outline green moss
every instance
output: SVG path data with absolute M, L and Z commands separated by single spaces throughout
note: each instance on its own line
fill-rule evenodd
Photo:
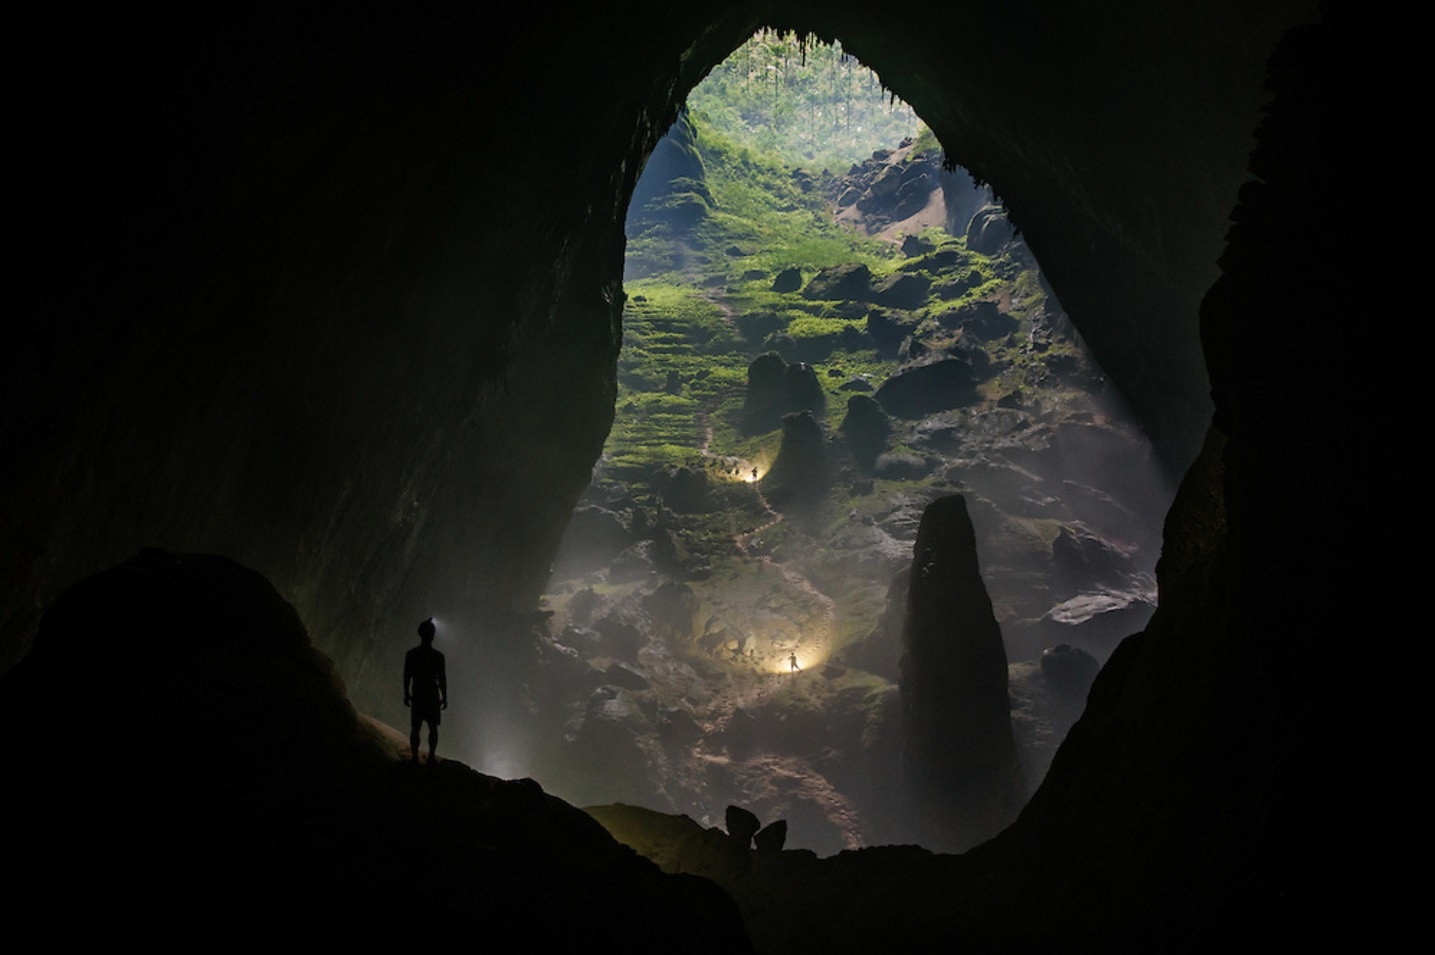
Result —
M 786 334 L 797 340 L 839 336 L 844 330 L 849 328 L 858 333 L 865 332 L 865 323 L 839 319 L 821 318 L 813 316 L 802 316 L 792 320 L 787 326 Z
M 819 190 L 804 192 L 794 179 L 790 168 L 775 156 L 737 145 L 714 130 L 702 129 L 698 140 L 708 172 L 708 181 L 715 207 L 699 230 L 711 246 L 726 248 L 734 243 L 754 250 L 729 270 L 735 278 L 745 270 L 759 270 L 773 274 L 796 266 L 809 274 L 817 269 L 853 261 L 854 254 L 874 268 L 889 268 L 898 253 L 890 244 L 856 236 L 836 225 Z
M 841 45 L 816 42 L 790 34 L 761 31 L 720 64 L 690 96 L 689 104 L 699 119 L 766 150 L 778 152 L 791 164 L 842 171 L 870 155 L 874 149 L 895 143 L 925 128 L 908 105 L 892 96 L 874 75 L 842 50 Z
M 752 486 L 741 481 L 754 466 L 765 473 L 777 456 L 781 429 L 753 437 L 739 430 L 748 363 L 772 347 L 812 362 L 827 396 L 826 427 L 833 431 L 845 416 L 848 381 L 864 375 L 875 390 L 897 367 L 895 359 L 868 346 L 865 318 L 852 318 L 848 302 L 809 301 L 797 292 L 773 292 L 773 279 L 786 268 L 799 268 L 805 284 L 821 268 L 860 261 L 879 279 L 898 270 L 962 284 L 962 296 L 944 300 L 934 293 L 912 313 L 929 348 L 949 346 L 955 335 L 937 320 L 956 307 L 999 296 L 1010 301 L 1021 328 L 1010 345 L 995 341 L 987 345 L 1004 370 L 983 388 L 991 401 L 1017 389 L 1037 394 L 1046 375 L 1045 357 L 1024 346 L 1030 334 L 1029 310 L 1045 295 L 1032 271 L 966 249 L 965 240 L 931 228 L 922 233 L 933 251 L 908 260 L 894 244 L 866 238 L 834 225 L 819 188 L 804 192 L 790 169 L 762 150 L 739 146 L 698 122 L 695 141 L 706 171 L 712 210 L 678 243 L 666 228 L 651 228 L 630 241 L 630 253 L 645 256 L 645 277 L 628 280 L 617 412 L 604 457 L 607 475 L 625 482 L 639 499 L 655 493 L 649 482 L 655 469 L 676 464 L 708 465 L 719 511 L 675 518 L 685 547 L 710 559 L 715 573 L 736 556 L 733 539 L 773 520 Z M 930 480 L 875 481 L 873 494 L 848 494 L 849 481 L 838 481 L 826 511 L 833 523 L 823 529 L 823 513 L 799 522 L 790 517 L 762 533 L 765 547 L 804 547 L 803 534 L 836 534 L 852 512 L 874 516 L 893 496 L 926 494 Z M 885 604 L 885 589 L 868 592 L 850 581 L 818 582 L 841 602 L 838 618 L 841 644 L 866 635 Z M 912 451 L 900 427 L 891 449 Z

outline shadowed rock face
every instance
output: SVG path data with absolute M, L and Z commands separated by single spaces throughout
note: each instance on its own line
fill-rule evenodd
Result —
M 927 844 L 942 851 L 960 851 L 996 834 L 1013 816 L 1019 804 L 1019 769 L 1011 723 L 1006 656 L 999 627 L 978 568 L 975 534 L 962 496 L 954 495 L 936 500 L 923 511 L 909 579 L 901 676 L 905 776 L 915 811 L 923 820 Z
M 16 154 L 12 307 L 1 361 L 0 640 L 7 669 L 31 646 L 41 611 L 75 581 L 150 544 L 228 554 L 261 572 L 293 604 L 366 710 L 399 721 L 394 672 L 413 625 L 440 605 L 465 609 L 496 700 L 507 690 L 532 602 L 609 425 L 619 330 L 623 211 L 643 161 L 700 75 L 766 20 L 838 37 L 925 117 L 957 161 L 997 189 L 1081 334 L 1179 472 L 1195 461 L 1167 523 L 1159 611 L 1143 637 L 1125 642 L 1094 685 L 1085 716 L 1017 825 L 963 859 L 905 869 L 860 921 L 850 900 L 872 898 L 858 857 L 811 903 L 846 946 L 967 942 L 1005 950 L 1186 951 L 1380 932 L 1389 910 L 1342 879 L 1323 879 L 1328 832 L 1357 854 L 1345 871 L 1385 872 L 1359 833 L 1383 802 L 1389 767 L 1374 765 L 1376 639 L 1410 632 L 1414 571 L 1399 558 L 1409 515 L 1423 512 L 1412 478 L 1414 349 L 1348 348 L 1333 389 L 1330 345 L 1407 307 L 1389 259 L 1353 260 L 1329 201 L 1332 183 L 1383 183 L 1393 194 L 1362 209 L 1362 235 L 1397 235 L 1400 184 L 1376 111 L 1348 107 L 1388 98 L 1400 40 L 1378 12 L 1330 4 L 1328 30 L 1295 35 L 1262 83 L 1277 37 L 1315 15 L 1314 3 L 952 3 L 903 18 L 870 3 L 645 4 L 567 11 L 513 7 L 501 32 L 477 9 L 346 19 L 297 7 L 261 14 L 198 7 L 181 21 L 126 9 L 89 12 L 83 29 L 39 13 L 26 50 L 7 61 L 35 92 L 14 104 L 13 127 L 34 134 Z M 123 833 L 134 817 L 122 809 L 85 834 Z M 100 898 L 126 867 L 70 891 Z M 1268 91 L 1275 102 L 1258 153 L 1249 154 Z
M 706 184 L 706 172 L 695 144 L 692 125 L 684 116 L 674 123 L 669 134 L 660 141 L 649 158 L 646 170 L 651 174 L 641 178 L 631 200 L 632 207 L 640 212 L 643 224 L 665 223 L 679 233 L 701 219 L 711 207 L 712 197 Z
M 972 403 L 976 397 L 975 387 L 977 379 L 969 362 L 956 358 L 942 358 L 905 367 L 889 378 L 877 391 L 875 397 L 884 410 L 893 415 L 905 418 L 921 418 L 939 411 L 961 407 Z
M 845 416 L 840 428 L 847 441 L 851 457 L 865 471 L 870 472 L 879 454 L 884 450 L 891 431 L 891 425 L 880 405 L 871 397 L 858 394 L 849 397 Z
M 775 507 L 810 513 L 820 504 L 832 478 L 833 464 L 823 428 L 812 414 L 805 411 L 784 416 L 782 440 L 777 457 L 763 480 L 763 491 L 768 501 Z
M 667 877 L 607 836 L 591 818 L 544 792 L 534 780 L 502 781 L 453 761 L 408 765 L 399 733 L 358 719 L 327 659 L 312 648 L 296 613 L 261 576 L 224 558 L 150 551 L 67 590 L 47 613 L 31 654 L 0 681 L 0 744 L 18 769 L 7 776 L 7 811 L 40 837 L 10 839 L 4 861 L 11 905 L 55 911 L 58 885 L 86 914 L 50 922 L 50 938 L 82 946 L 131 935 L 174 946 L 210 930 L 257 945 L 281 939 L 351 945 L 360 950 L 411 945 L 419 921 L 425 940 L 455 946 L 479 933 L 489 942 L 573 951 L 605 938 L 627 951 L 671 951 L 675 937 L 688 949 L 722 953 L 751 950 L 732 902 L 702 880 Z M 396 907 L 373 905 L 377 885 L 404 896 Z M 173 916 L 155 919 L 156 903 Z
M 15 67 L 52 78 L 15 119 L 19 127 L 51 131 L 19 159 L 29 191 L 12 215 L 28 241 L 15 260 L 15 336 L 0 358 L 8 468 L 0 476 L 5 562 L 0 583 L 0 667 L 23 654 L 43 606 L 76 579 L 150 544 L 229 554 L 262 571 L 292 600 L 365 709 L 399 719 L 386 688 L 410 624 L 441 607 L 463 607 L 490 663 L 523 639 L 528 611 L 611 421 L 627 197 L 689 88 L 765 20 L 839 37 L 927 119 L 958 161 L 998 188 L 1059 295 L 1113 380 L 1133 398 L 1177 470 L 1190 458 L 1209 412 L 1194 311 L 1211 278 L 1258 114 L 1262 65 L 1273 41 L 1309 4 L 1230 5 L 1240 21 L 1206 9 L 1159 14 L 1136 2 L 1081 19 L 1045 17 L 1037 0 L 991 8 L 963 3 L 919 23 L 858 3 L 689 6 L 679 17 L 657 4 L 516 15 L 499 58 L 475 50 L 473 37 L 496 36 L 481 14 L 342 20 L 310 12 L 186 19 L 189 41 L 137 15 L 92 21 L 86 37 L 33 45 Z M 944 37 L 982 35 L 985 40 L 954 58 Z M 509 694 L 510 673 L 480 687 L 492 699 Z M 1128 131 L 1113 151 L 1112 123 Z
M 749 366 L 742 415 L 743 431 L 749 434 L 759 434 L 781 426 L 785 415 L 802 412 L 821 412 L 825 405 L 825 394 L 812 367 L 804 362 L 788 363 L 777 353 L 767 353 L 756 358 Z

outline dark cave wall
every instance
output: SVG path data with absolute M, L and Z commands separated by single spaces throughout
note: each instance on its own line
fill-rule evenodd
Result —
M 1215 278 L 1228 215 L 1242 182 L 1259 112 L 1265 58 L 1286 26 L 1315 19 L 1316 2 L 1233 5 L 1094 2 L 1055 5 L 1019 0 L 997 4 L 964 4 L 908 17 L 860 4 L 792 4 L 781 22 L 835 36 L 920 113 L 938 135 L 950 158 L 991 184 L 1042 264 L 1042 269 L 1101 364 L 1131 402 L 1177 477 L 1196 456 L 1211 410 L 1196 317 L 1201 296 Z
M 637 59 L 607 62 L 621 24 L 592 21 L 554 39 L 494 40 L 481 18 L 331 19 L 294 12 L 254 22 L 210 11 L 189 24 L 189 46 L 157 42 L 159 23 L 95 24 L 96 36 L 39 53 L 67 66 L 27 108 L 21 126 L 58 133 L 35 144 L 22 211 L 32 239 L 22 255 L 18 347 L 6 351 L 4 445 L 18 464 L 3 476 L 5 526 L 3 661 L 9 666 L 27 644 L 39 609 L 72 580 L 152 544 L 234 555 L 274 579 L 369 706 L 388 696 L 389 656 L 411 639 L 412 621 L 435 611 L 481 620 L 486 655 L 502 654 L 546 577 L 547 561 L 610 425 L 619 318 L 624 204 L 643 156 L 673 117 L 673 94 Z M 575 76 L 595 65 L 607 84 Z M 382 687 L 367 676 L 377 655 Z
M 1341 360 L 1342 385 L 1329 385 L 1319 357 L 1330 337 L 1399 309 L 1400 284 L 1351 267 L 1327 203 L 1331 182 L 1379 176 L 1382 167 L 1370 118 L 1348 105 L 1376 101 L 1387 82 L 1379 23 L 1334 6 L 1325 25 L 1292 31 L 1272 58 L 1268 81 L 1273 95 L 1221 263 L 1222 275 L 1202 301 L 1201 324 L 1216 405 L 1215 423 L 1167 518 L 1159 577 L 1161 603 L 1146 632 L 1126 641 L 1105 668 L 1043 785 L 1015 825 L 983 850 L 1005 899 L 994 903 L 994 924 L 1014 915 L 1011 899 L 1029 899 L 1017 945 L 1040 951 L 1050 937 L 1041 925 L 1059 917 L 1075 951 L 1207 950 L 1320 943 L 1342 947 L 1385 947 L 1403 914 L 1373 829 L 1377 817 L 1399 818 L 1382 779 L 1389 770 L 1387 742 L 1400 735 L 1384 705 L 1384 636 L 1407 631 L 1413 621 L 1402 594 L 1416 593 L 1415 567 L 1383 558 L 1399 551 L 1403 509 L 1415 501 L 1413 455 L 1408 441 L 1415 406 L 1405 400 L 1375 416 L 1344 384 L 1410 379 L 1410 355 L 1359 349 Z M 1353 884 L 1335 874 L 1329 854 L 1331 839 L 1341 844 L 1339 870 L 1362 874 Z M 1392 227 L 1397 208 L 1371 212 Z
M 55 33 L 10 66 L 27 90 L 16 125 L 35 134 L 20 175 L 17 342 L 4 353 L 4 506 L 3 663 L 24 649 L 40 608 L 69 582 L 149 545 L 229 554 L 273 579 L 353 685 L 360 705 L 397 719 L 388 682 L 415 618 L 453 606 L 468 614 L 487 658 L 507 652 L 609 423 L 618 327 L 624 203 L 645 156 L 701 73 L 765 20 L 840 37 L 933 124 L 949 150 L 1005 197 L 1072 317 L 1179 469 L 1193 454 L 1209 410 L 1195 327 L 1196 303 L 1209 284 L 1262 99 L 1261 65 L 1281 26 L 1309 17 L 1310 4 L 1151 9 L 1142 3 L 955 5 L 906 19 L 863 3 L 749 5 L 651 15 L 648 6 L 519 11 L 530 19 L 496 32 L 480 14 L 247 15 L 207 10 L 182 25 L 133 17 Z
M 1 352 L 0 665 L 22 655 L 42 607 L 73 581 L 149 545 L 223 553 L 261 571 L 290 600 L 368 709 L 397 720 L 391 685 L 416 617 L 459 606 L 481 625 L 486 661 L 509 647 L 611 419 L 625 195 L 686 88 L 764 18 L 838 35 L 935 127 L 950 151 L 1005 197 L 1073 320 L 1179 468 L 1191 459 L 1211 409 L 1197 343 L 1196 304 L 1210 287 L 1260 110 L 1264 61 L 1282 27 L 1310 18 L 1310 4 L 950 4 L 910 19 L 861 3 L 751 5 L 648 15 L 644 4 L 557 17 L 552 10 L 505 10 L 530 19 L 493 31 L 479 14 L 267 15 L 198 11 L 182 24 L 135 15 L 36 30 L 25 54 L 8 62 L 21 132 L 10 340 Z M 1080 934 L 1097 950 L 1181 948 L 1180 932 L 1205 919 L 1363 911 L 1295 876 L 1321 862 L 1307 832 L 1355 826 L 1371 805 L 1376 651 L 1346 644 L 1409 631 L 1401 597 L 1414 583 L 1396 554 L 1397 514 L 1415 513 L 1407 352 L 1329 346 L 1401 309 L 1380 262 L 1351 266 L 1329 213 L 1329 190 L 1381 180 L 1374 115 L 1334 107 L 1341 94 L 1377 103 L 1386 81 L 1375 24 L 1338 20 L 1335 33 L 1275 63 L 1292 95 L 1252 172 L 1283 185 L 1248 188 L 1222 279 L 1206 300 L 1202 332 L 1218 423 L 1168 522 L 1159 611 L 1146 635 L 1125 645 L 1095 687 L 1088 714 L 1019 823 L 962 863 L 992 873 L 989 924 Z M 1394 235 L 1392 203 L 1363 210 L 1363 233 Z
M 499 647 L 541 582 L 554 540 L 607 430 L 618 327 L 624 198 L 686 89 L 764 20 L 839 36 L 924 113 L 952 152 L 1006 197 L 1072 316 L 1179 468 L 1192 454 L 1208 408 L 1194 333 L 1195 302 L 1208 284 L 1258 106 L 1260 64 L 1278 26 L 1303 15 L 1307 5 L 1155 13 L 1139 3 L 956 5 L 907 19 L 864 4 L 775 3 L 655 14 L 642 4 L 576 11 L 533 10 L 498 32 L 480 15 L 200 12 L 183 24 L 132 15 L 44 35 L 11 68 L 25 98 L 16 125 L 35 134 L 21 177 L 18 340 L 4 358 L 6 472 L 0 489 L 7 514 L 0 636 L 6 666 L 24 649 L 39 609 L 66 584 L 147 544 L 231 554 L 276 580 L 369 704 L 367 666 L 407 640 L 413 617 L 461 604 Z

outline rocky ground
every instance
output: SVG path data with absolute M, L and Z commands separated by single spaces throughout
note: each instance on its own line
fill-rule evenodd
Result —
M 228 943 L 250 948 L 285 941 L 365 951 L 411 946 L 417 937 L 443 949 L 482 941 L 508 949 L 751 952 L 735 905 L 704 880 L 667 876 L 604 833 L 592 818 L 550 795 L 534 780 L 498 780 L 450 759 L 409 763 L 406 734 L 358 717 L 330 660 L 312 646 L 297 613 L 260 574 L 225 558 L 150 550 L 75 585 L 48 608 L 32 652 L 0 681 L 0 741 L 13 764 L 7 810 L 26 827 L 7 841 L 8 893 L 16 912 L 77 914 L 46 920 L 49 936 L 87 949 L 118 937 L 144 938 L 167 949 L 223 934 Z M 49 713 L 43 734 L 33 729 L 37 712 Z
M 1029 252 L 982 190 L 940 168 L 939 156 L 904 143 L 837 177 L 800 180 L 845 228 L 901 246 L 900 262 L 885 275 L 857 262 L 796 275 L 745 270 L 740 281 L 702 273 L 703 230 L 675 229 L 689 277 L 728 328 L 747 376 L 735 385 L 703 388 L 704 373 L 674 359 L 667 372 L 629 362 L 618 414 L 654 406 L 642 389 L 683 400 L 688 444 L 647 473 L 604 459 L 569 531 L 534 632 L 538 648 L 532 708 L 546 746 L 534 774 L 578 804 L 629 802 L 717 824 L 729 803 L 789 822 L 790 843 L 819 852 L 908 840 L 897 789 L 901 744 L 897 685 L 907 567 L 922 510 L 938 496 L 961 493 L 976 526 L 980 561 L 1007 649 L 1013 722 L 1029 789 L 1039 781 L 1101 663 L 1120 639 L 1143 628 L 1155 605 L 1154 565 L 1170 493 L 1144 437 L 1129 422 L 1040 277 Z M 828 322 L 826 335 L 775 310 L 756 310 L 740 291 L 757 283 Z M 634 335 L 651 326 L 653 311 L 636 295 L 628 319 Z M 691 221 L 693 169 L 686 169 L 684 214 Z M 709 327 L 687 344 L 700 351 L 714 336 Z M 663 327 L 680 339 L 681 320 Z

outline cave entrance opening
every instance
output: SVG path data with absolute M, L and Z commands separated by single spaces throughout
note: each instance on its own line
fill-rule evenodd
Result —
M 631 801 L 717 825 L 730 803 L 788 822 L 795 843 L 822 852 L 908 838 L 887 780 L 900 774 L 899 680 L 906 570 L 924 506 L 947 493 L 966 496 L 1009 661 L 1015 731 L 1033 788 L 1076 714 L 1095 670 L 1121 637 L 1141 629 L 1155 604 L 1154 564 L 1169 493 L 1149 445 L 1115 399 L 999 203 L 964 171 L 945 169 L 942 147 L 913 111 L 840 47 L 768 31 L 757 34 L 709 74 L 650 158 L 628 208 L 624 327 L 614 427 L 559 553 L 545 599 L 552 653 L 582 671 L 592 692 L 573 703 L 563 760 L 542 771 L 557 793 L 579 804 Z

